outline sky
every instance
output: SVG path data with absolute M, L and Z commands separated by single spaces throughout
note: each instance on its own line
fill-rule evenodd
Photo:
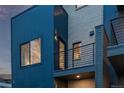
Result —
M 32 6 L 22 5 L 0 5 L 0 74 L 11 74 L 11 24 L 10 26 L 11 19 L 10 21 L 11 17 L 12 17 L 23 11 L 28 8 Z

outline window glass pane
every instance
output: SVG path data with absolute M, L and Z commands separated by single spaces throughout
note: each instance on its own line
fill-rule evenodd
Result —
M 30 45 L 31 51 L 31 64 L 33 64 L 40 63 L 41 59 L 41 46 L 40 48 L 41 44 L 41 40 L 40 39 L 36 39 L 30 42 L 32 43 L 30 44 L 31 46 Z
M 74 47 L 73 52 L 74 53 L 73 56 L 74 60 L 80 59 L 81 53 L 81 47 L 80 49 L 81 43 L 77 43 L 73 45 L 73 49 Z
M 65 65 L 65 46 L 63 42 L 61 41 L 59 41 L 59 67 L 60 69 L 64 69 Z
M 22 45 L 21 48 L 21 66 L 29 65 L 30 64 L 29 59 L 29 43 Z

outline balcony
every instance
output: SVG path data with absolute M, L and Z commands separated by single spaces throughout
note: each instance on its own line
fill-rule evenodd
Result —
M 109 48 L 108 56 L 114 56 L 124 54 L 124 16 L 120 16 L 122 17 L 118 17 L 116 18 L 111 20 L 112 35 L 110 47 L 109 45 L 108 50 Z
M 124 43 L 124 16 L 122 16 L 111 20 L 111 24 L 113 32 L 113 38 L 115 41 L 114 45 L 115 44 L 120 44 Z
M 55 66 L 55 71 L 60 71 L 72 69 L 83 67 L 88 66 L 94 65 L 94 52 L 95 48 L 94 47 L 95 43 L 90 43 L 92 44 L 89 44 L 78 47 L 71 49 L 65 50 L 67 51 L 60 51 L 62 52 L 55 53 L 55 63 L 56 63 L 58 64 L 56 68 Z
M 124 16 L 120 16 L 122 17 L 118 17 L 116 18 L 111 20 L 112 35 L 110 46 L 107 48 L 109 49 L 108 56 L 114 56 L 124 54 L 124 48 L 123 50 L 124 46 Z
M 119 75 L 124 73 L 124 16 L 120 16 L 122 17 L 118 17 L 116 18 L 111 20 L 112 34 L 111 43 L 109 47 L 108 48 L 108 56 L 112 64 L 116 70 L 116 71 Z

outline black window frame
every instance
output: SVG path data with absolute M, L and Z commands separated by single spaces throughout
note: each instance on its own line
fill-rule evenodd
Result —
M 64 69 L 65 69 L 67 64 L 66 63 L 66 44 L 64 40 L 58 35 L 58 50 L 60 48 L 59 44 L 61 41 L 64 45 L 64 51 L 63 51 L 65 56 L 64 57 L 65 61 L 64 59 Z M 58 55 L 58 68 L 61 69 L 59 68 L 60 60 L 59 62 L 60 52 Z M 61 52 L 62 52 L 62 51 L 61 50 Z
M 78 59 L 74 59 L 74 48 L 75 50 L 74 45 L 77 44 L 81 44 L 82 42 L 80 40 L 79 42 L 73 43 L 72 56 L 72 60 L 74 61 L 81 60 L 81 51 L 80 52 L 80 58 Z M 80 49 L 81 50 L 81 46 L 79 47 Z
M 42 50 L 41 45 L 41 41 L 42 41 L 40 37 L 36 37 L 38 38 L 35 38 L 29 41 L 23 42 L 25 43 L 20 44 L 20 66 L 23 67 L 28 67 L 34 65 L 41 64 L 42 62 L 41 63 L 42 57 L 41 58 L 42 54 L 41 52 L 42 52 L 41 48 Z M 35 39 L 40 39 L 40 62 L 33 64 L 31 62 L 31 41 L 37 40 Z M 29 65 L 22 65 L 22 56 L 21 58 L 22 54 L 21 47 L 26 44 L 29 44 Z

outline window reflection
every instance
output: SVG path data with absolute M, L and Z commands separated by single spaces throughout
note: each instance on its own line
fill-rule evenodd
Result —
M 41 57 L 40 52 L 40 39 L 36 39 L 36 40 L 31 41 L 31 64 L 35 64 L 40 62 L 40 55 Z
M 22 45 L 21 48 L 21 60 L 22 58 L 21 62 L 22 60 L 21 64 L 22 66 L 29 65 L 29 43 Z
M 31 65 L 32 64 L 36 64 L 41 62 L 41 42 L 40 38 L 38 39 L 33 40 L 28 43 L 21 45 L 21 66 Z
M 63 42 L 61 41 L 59 41 L 59 67 L 60 69 L 64 69 L 65 65 L 65 46 Z
M 81 47 L 81 42 L 73 44 L 73 60 L 75 60 L 80 59 L 81 55 L 81 50 L 80 45 Z

